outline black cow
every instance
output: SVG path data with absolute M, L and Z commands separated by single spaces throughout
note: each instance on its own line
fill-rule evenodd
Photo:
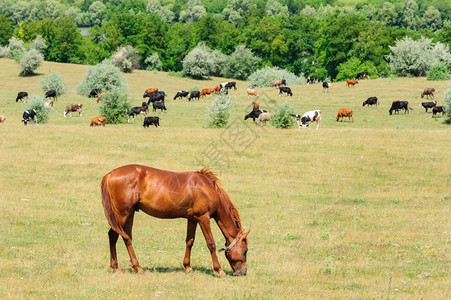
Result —
M 35 110 L 33 109 L 31 110 L 25 110 L 23 114 L 23 118 L 22 122 L 24 122 L 24 125 L 28 125 L 28 122 L 32 121 L 34 119 L 36 123 L 37 124 L 38 124 L 37 115 Z
M 251 117 L 255 124 L 255 118 L 256 120 L 259 116 L 263 111 L 262 111 L 258 109 L 256 110 L 254 110 L 250 112 L 250 113 L 245 116 L 244 120 L 246 120 Z
M 232 88 L 233 86 L 234 90 L 237 90 L 236 83 L 235 81 L 230 81 L 232 82 L 227 82 L 225 86 L 225 87 L 227 90 Z
M 314 83 L 318 83 L 318 77 L 316 76 L 311 76 L 307 78 L 307 85 Z
M 45 98 L 54 98 L 52 99 L 57 100 L 57 95 L 55 90 L 50 90 L 45 93 Z
M 98 97 L 98 94 L 102 91 L 99 89 L 92 89 L 88 96 L 88 98 L 94 98 Z
M 364 78 L 369 79 L 369 73 L 367 72 L 360 72 L 362 73 L 358 73 L 355 79 L 356 80 L 362 79 Z
M 192 98 L 193 99 L 197 98 L 199 101 L 200 97 L 200 91 L 192 91 L 189 97 L 188 98 L 188 99 L 190 102 Z
M 421 106 L 422 106 L 425 108 L 426 114 L 428 110 L 430 108 L 432 108 L 436 106 L 436 101 L 431 101 L 433 102 L 422 102 L 418 105 Z
M 157 91 L 155 92 L 154 92 L 147 94 L 144 95 L 143 98 L 148 97 L 149 97 L 148 103 L 150 106 L 150 103 L 161 101 L 164 101 L 165 96 L 165 92 L 163 91 Z
M 156 127 L 160 126 L 159 122 L 160 118 L 158 117 L 145 117 L 143 124 L 143 127 L 147 127 L 147 128 L 151 125 L 155 125 L 155 127 Z
M 377 97 L 370 97 L 365 101 L 364 101 L 362 106 L 368 105 L 368 106 L 372 105 L 376 105 L 376 106 L 378 105 L 378 101 Z
M 129 124 L 130 116 L 133 118 L 134 121 L 136 115 L 141 115 L 139 114 L 147 115 L 148 104 L 146 102 L 142 102 L 142 106 L 140 107 L 132 107 L 130 111 L 131 112 L 127 112 L 127 121 Z
M 441 112 L 443 117 L 445 115 L 445 111 L 443 106 L 434 106 L 432 109 L 432 113 L 433 113 L 432 117 L 434 117 L 436 114 Z
M 19 92 L 16 98 L 16 102 L 20 101 L 18 100 L 23 101 L 24 98 L 28 99 L 27 100 L 29 99 L 28 94 L 27 92 Z
M 329 87 L 330 89 L 331 83 L 329 83 L 325 81 L 325 82 L 322 83 L 323 88 L 323 92 L 329 93 L 328 92 Z
M 410 108 L 410 110 L 413 110 L 409 107 L 408 106 L 408 101 L 396 101 L 392 102 L 392 105 L 389 111 L 390 115 L 392 115 L 392 112 L 395 111 L 395 115 L 397 112 L 399 115 L 399 110 L 400 110 L 404 109 L 405 113 L 408 113 Z
M 190 94 L 189 93 L 188 91 L 178 91 L 176 95 L 175 95 L 173 99 L 176 100 L 178 98 L 186 97 Z
M 163 112 L 164 112 L 168 110 L 166 109 L 164 101 L 160 102 L 154 102 L 152 103 L 153 107 L 153 111 L 156 112 L 157 109 L 160 109 L 162 113 Z
M 283 94 L 283 93 L 287 93 L 287 97 L 288 95 L 292 96 L 293 95 L 290 88 L 288 87 L 279 87 L 279 96 Z

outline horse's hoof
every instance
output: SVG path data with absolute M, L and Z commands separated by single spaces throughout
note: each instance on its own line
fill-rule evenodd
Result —
M 188 274 L 192 274 L 193 273 L 193 269 L 191 267 L 187 267 L 186 269 L 185 267 L 185 273 Z
M 140 275 L 144 273 L 144 270 L 139 266 L 135 266 L 137 267 L 133 267 L 133 269 L 138 273 L 136 274 Z
M 225 272 L 221 270 L 220 270 L 218 274 L 218 277 L 222 278 L 226 278 L 227 276 Z
M 122 274 L 121 270 L 119 269 L 114 269 L 114 274 Z

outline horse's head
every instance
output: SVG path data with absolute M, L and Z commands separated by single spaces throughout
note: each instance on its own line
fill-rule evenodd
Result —
M 238 276 L 242 276 L 247 274 L 247 267 L 246 258 L 248 249 L 247 238 L 250 231 L 243 233 L 240 232 L 235 240 L 226 247 L 220 250 L 225 250 L 225 255 L 231 266 L 233 270 L 233 275 Z

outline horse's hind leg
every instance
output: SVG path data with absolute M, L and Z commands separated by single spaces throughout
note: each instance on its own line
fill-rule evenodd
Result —
M 191 249 L 194 243 L 195 238 L 195 234 L 197 226 L 197 222 L 192 220 L 188 220 L 187 230 L 186 243 L 186 247 L 185 256 L 183 261 L 183 265 L 185 269 L 185 273 L 191 273 L 192 269 L 190 265 L 190 259 Z
M 142 274 L 144 272 L 142 268 L 140 266 L 135 254 L 134 250 L 132 246 L 132 231 L 134 215 L 134 211 L 132 211 L 128 217 L 123 227 L 124 231 L 130 238 L 128 239 L 123 238 L 126 247 L 130 257 L 131 261 L 132 267 L 138 274 Z
M 119 234 L 112 229 L 110 229 L 108 233 L 110 246 L 110 266 L 115 272 L 116 273 L 121 273 L 120 269 L 118 267 L 117 255 L 116 250 L 116 245 L 119 235 Z

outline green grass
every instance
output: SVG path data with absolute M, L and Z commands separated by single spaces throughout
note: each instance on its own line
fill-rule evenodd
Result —
M 165 73 L 138 71 L 127 75 L 130 96 L 134 105 L 140 105 L 145 88 L 158 87 L 168 93 L 167 114 L 151 113 L 161 117 L 161 127 L 144 129 L 140 118 L 131 124 L 109 125 L 103 128 L 89 128 L 90 118 L 97 115 L 95 100 L 75 95 L 76 86 L 84 76 L 88 66 L 46 63 L 38 70 L 39 76 L 18 78 L 19 66 L 12 60 L 0 59 L 2 74 L 0 78 L 0 113 L 8 118 L 0 127 L 0 288 L 0 299 L 58 298 L 63 299 L 124 298 L 304 298 L 387 298 L 391 278 L 389 298 L 450 298 L 450 200 L 451 130 L 440 118 L 434 119 L 419 106 L 422 89 L 433 86 L 437 91 L 437 102 L 441 105 L 448 82 L 431 82 L 421 78 L 363 80 L 352 89 L 342 83 L 333 83 L 329 94 L 323 94 L 320 84 L 292 87 L 294 97 L 278 97 L 276 89 L 259 89 L 261 107 L 273 111 L 286 100 L 301 114 L 307 110 L 321 109 L 324 115 L 320 130 L 276 129 L 270 125 L 257 127 L 249 121 L 242 121 L 252 101 L 247 99 L 244 82 L 237 82 L 238 90 L 231 92 L 234 103 L 230 129 L 207 129 L 206 107 L 212 102 L 210 97 L 192 103 L 171 99 L 179 89 L 211 87 L 226 80 L 221 78 L 199 81 L 170 76 Z M 185 275 L 182 269 L 186 224 L 184 219 L 162 220 L 150 217 L 141 212 L 136 215 L 134 229 L 134 248 L 146 273 L 140 277 L 132 273 L 127 252 L 122 242 L 118 243 L 119 264 L 123 275 L 113 275 L 109 269 L 108 227 L 100 201 L 100 183 L 102 176 L 117 166 L 136 163 L 174 171 L 197 170 L 208 164 L 219 171 L 222 184 L 238 208 L 244 227 L 252 230 L 249 236 L 248 272 L 246 277 L 219 279 L 213 273 L 211 259 L 202 234 L 198 229 L 192 255 L 193 275 Z M 23 90 L 43 96 L 39 82 L 51 70 L 59 72 L 69 81 L 69 94 L 58 99 L 46 125 L 24 126 L 20 121 L 24 106 L 14 102 L 17 92 Z M 393 99 L 408 100 L 413 110 L 407 115 L 389 115 L 388 110 Z M 64 106 L 72 103 L 83 103 L 83 117 L 63 118 Z M 354 123 L 335 121 L 336 112 L 343 107 L 354 108 Z M 370 96 L 377 96 L 382 104 L 378 107 L 362 107 L 362 102 Z M 225 242 L 217 226 L 213 225 L 217 247 Z M 223 254 L 219 254 L 221 265 L 228 273 L 231 269 Z

